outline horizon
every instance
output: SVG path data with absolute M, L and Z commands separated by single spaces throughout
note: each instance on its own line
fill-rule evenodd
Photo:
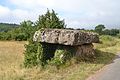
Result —
M 106 28 L 120 28 L 120 18 L 119 20 L 120 15 L 119 12 L 120 14 L 119 7 L 120 9 L 119 3 L 120 1 L 118 0 L 95 0 L 91 1 L 87 0 L 77 0 L 73 1 L 63 0 L 59 1 L 55 0 L 1 0 L 0 5 L 0 23 L 10 23 L 21 24 L 19 23 L 25 20 L 29 20 L 33 21 L 33 22 L 37 20 L 39 16 L 40 15 L 44 14 L 47 10 L 47 7 L 49 10 L 53 9 L 57 13 L 60 18 L 61 19 L 65 19 L 65 24 L 67 24 L 67 28 L 81 28 L 90 29 L 94 29 L 96 25 L 102 24 L 105 25 Z

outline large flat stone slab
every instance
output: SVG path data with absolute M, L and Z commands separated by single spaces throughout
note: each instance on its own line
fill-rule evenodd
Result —
M 51 43 L 56 44 L 69 45 L 74 46 L 93 43 L 98 43 L 99 41 L 99 36 L 95 33 L 89 32 L 85 32 L 78 30 L 74 30 L 60 29 L 45 29 L 42 31 L 36 31 L 34 35 L 33 41 L 42 42 Z

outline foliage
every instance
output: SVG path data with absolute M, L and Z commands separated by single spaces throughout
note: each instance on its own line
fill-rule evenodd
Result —
M 104 35 L 100 36 L 100 39 L 101 43 L 96 46 L 99 50 L 99 48 L 104 48 L 116 45 L 118 41 L 116 38 L 108 35 Z
M 0 24 L 0 40 L 13 40 L 13 36 L 14 34 L 13 30 L 15 30 L 19 28 L 19 25 L 15 24 L 1 23 Z
M 70 57 L 70 52 L 66 50 L 61 49 L 57 49 L 55 52 L 55 54 L 51 61 L 49 62 L 51 65 L 55 65 L 57 68 L 62 65 L 65 64 L 66 60 L 68 60 Z
M 119 29 L 105 29 L 103 32 L 104 35 L 108 35 L 115 36 L 118 34 L 119 34 Z
M 65 26 L 64 20 L 60 20 L 58 16 L 57 15 L 53 9 L 51 13 L 49 10 L 46 12 L 46 14 L 39 16 L 38 20 L 33 24 L 35 24 L 34 27 L 35 27 L 31 33 L 31 28 L 29 34 L 30 34 L 29 37 L 30 35 L 29 43 L 26 48 L 26 50 L 24 54 L 26 56 L 25 59 L 25 63 L 24 61 L 25 67 L 31 67 L 31 65 L 33 66 L 41 64 L 43 67 L 45 63 L 46 64 L 48 59 L 51 59 L 53 53 L 54 56 L 54 53 L 55 49 L 57 48 L 55 47 L 51 48 L 53 47 L 49 46 L 49 44 L 42 44 L 42 46 L 40 46 L 41 44 L 36 42 L 34 45 L 34 41 L 33 43 L 32 39 L 35 31 L 45 28 L 64 28 Z M 23 26 L 25 25 L 26 28 L 26 23 L 24 23 Z M 27 27 L 26 29 L 28 29 Z M 53 48 L 54 48 L 55 48 L 54 50 Z M 38 44 L 40 45 L 37 45 Z M 43 51 L 40 51 L 41 50 Z
M 120 33 L 116 35 L 118 36 L 116 37 L 120 38 Z
M 108 35 L 113 36 L 117 36 L 118 33 L 119 35 L 120 30 L 118 29 L 104 29 L 107 28 L 103 25 L 101 24 L 97 26 L 96 26 L 94 31 L 101 35 Z
M 19 25 L 17 24 L 12 24 L 4 23 L 0 23 L 0 32 L 7 32 L 11 30 L 19 27 Z
M 52 46 L 51 48 L 51 44 L 47 43 L 41 43 L 42 47 L 41 45 L 42 51 L 42 53 L 40 53 L 39 59 L 41 63 L 42 67 L 43 66 L 48 63 L 47 62 L 47 61 L 52 59 L 54 56 L 55 50 L 57 49 L 57 45 L 52 45 Z
M 32 24 L 35 24 L 31 21 L 29 20 L 27 21 L 23 21 L 21 24 L 21 32 L 23 32 L 26 36 L 27 37 L 26 40 L 30 39 L 33 35 L 36 30 L 36 27 Z
M 24 63 L 25 67 L 30 67 L 38 65 L 38 63 L 40 63 L 38 59 L 38 55 L 39 56 L 41 52 L 40 51 L 42 51 L 42 49 L 37 46 L 42 46 L 38 43 L 32 43 L 28 45 L 25 45 L 26 51 L 25 49 L 24 56 Z M 38 52 L 38 47 L 39 49 L 39 50 Z
M 76 56 L 74 55 L 75 49 L 75 48 L 71 46 L 58 45 L 55 52 L 54 51 L 54 55 L 52 59 L 48 61 L 48 64 L 54 66 L 58 69 L 62 66 L 64 66 L 64 67 L 69 65 L 70 63 L 69 64 L 70 60 L 74 57 L 72 56 Z
M 57 12 L 56 14 L 54 10 L 53 9 L 51 13 L 48 9 L 46 13 L 46 14 L 39 16 L 39 17 L 35 24 L 37 27 L 37 29 L 46 28 L 58 28 L 59 29 L 67 27 L 66 26 L 64 22 L 64 20 L 60 20 L 58 16 L 57 17 Z
M 11 28 L 13 29 L 6 31 L 8 32 L 3 31 L 5 32 L 0 32 L 0 40 L 11 40 L 22 41 L 30 39 L 30 35 L 31 37 L 32 35 L 35 31 L 36 27 L 33 26 L 33 21 L 32 23 L 29 19 L 28 21 L 24 21 L 20 23 L 22 24 L 20 26 L 16 28 L 12 28 L 12 25 Z M 9 29 L 9 28 L 8 27 L 8 29 Z
M 15 40 L 18 41 L 25 41 L 27 39 L 27 35 L 24 33 L 20 33 L 16 35 Z
M 95 31 L 101 35 L 103 30 L 104 28 L 105 30 L 105 26 L 101 24 L 99 26 L 98 24 L 95 28 Z

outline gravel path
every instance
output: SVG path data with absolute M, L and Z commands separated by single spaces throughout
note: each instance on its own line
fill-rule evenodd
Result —
M 120 80 L 120 54 L 118 54 L 118 57 L 110 64 L 106 66 L 94 75 L 88 78 L 87 80 Z

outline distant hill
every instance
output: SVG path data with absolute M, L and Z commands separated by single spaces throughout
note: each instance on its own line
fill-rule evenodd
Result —
M 4 23 L 0 23 L 0 32 L 6 32 L 15 28 L 19 27 L 19 25 L 18 24 L 14 24 Z

